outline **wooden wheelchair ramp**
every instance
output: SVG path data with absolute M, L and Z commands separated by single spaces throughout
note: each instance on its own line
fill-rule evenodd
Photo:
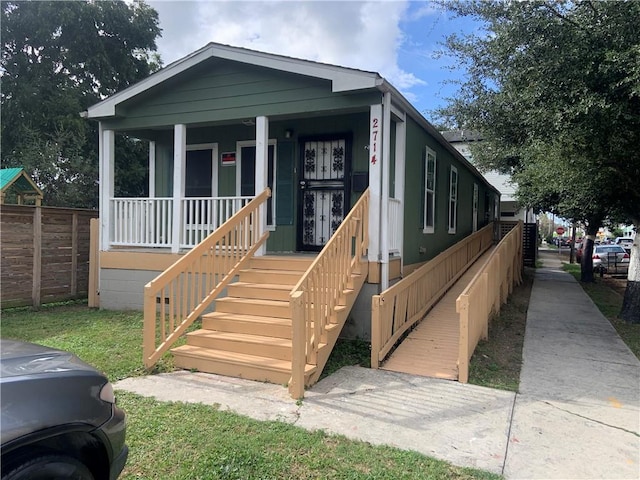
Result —
M 380 367 L 385 370 L 446 379 L 458 380 L 459 324 L 459 316 L 456 310 L 456 300 L 484 264 L 496 247 L 492 247 L 485 252 L 462 276 L 429 312 L 425 317 L 408 335 L 389 357 Z

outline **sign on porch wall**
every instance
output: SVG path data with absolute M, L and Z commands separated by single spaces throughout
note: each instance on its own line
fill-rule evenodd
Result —
M 221 155 L 221 165 L 224 166 L 235 166 L 236 164 L 236 152 L 222 152 Z

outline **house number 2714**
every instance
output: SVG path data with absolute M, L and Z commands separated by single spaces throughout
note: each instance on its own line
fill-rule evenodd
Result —
M 371 128 L 371 165 L 375 165 L 377 161 L 377 140 L 379 124 L 379 118 L 373 118 Z

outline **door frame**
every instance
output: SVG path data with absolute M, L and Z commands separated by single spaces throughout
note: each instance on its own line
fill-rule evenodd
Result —
M 298 138 L 298 153 L 296 188 L 297 192 L 296 196 L 297 202 L 295 215 L 296 221 L 296 251 L 307 252 L 320 251 L 324 246 L 305 247 L 303 243 L 304 225 L 304 189 L 301 188 L 301 183 L 304 179 L 304 166 L 305 156 L 304 143 L 311 141 L 327 141 L 343 139 L 345 143 L 344 186 L 343 188 L 344 196 L 344 219 L 351 209 L 351 177 L 353 158 L 353 132 L 338 132 L 336 133 L 302 136 Z

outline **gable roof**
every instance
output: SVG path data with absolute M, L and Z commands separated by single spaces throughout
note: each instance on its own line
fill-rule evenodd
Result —
M 378 73 L 338 66 L 290 57 L 251 50 L 212 42 L 198 50 L 170 64 L 139 82 L 127 88 L 88 108 L 87 113 L 87 118 L 101 118 L 115 115 L 116 106 L 165 81 L 210 58 L 219 58 L 317 78 L 332 81 L 332 92 L 341 92 L 380 87 L 386 82 Z
M 150 76 L 90 107 L 80 115 L 87 118 L 97 120 L 115 116 L 117 106 L 211 58 L 219 58 L 238 62 L 331 81 L 332 92 L 343 92 L 370 89 L 376 89 L 383 93 L 392 93 L 392 106 L 399 106 L 424 129 L 446 150 L 480 176 L 486 185 L 499 193 L 465 157 L 453 147 L 431 123 L 392 85 L 378 73 L 263 52 L 211 42 L 188 55 L 164 67 Z
M 17 194 L 21 196 L 28 195 L 41 200 L 43 197 L 43 193 L 41 190 L 29 176 L 20 166 L 16 168 L 12 168 L 0 169 L 0 190 L 3 198 L 6 191 L 11 188 L 15 189 Z

